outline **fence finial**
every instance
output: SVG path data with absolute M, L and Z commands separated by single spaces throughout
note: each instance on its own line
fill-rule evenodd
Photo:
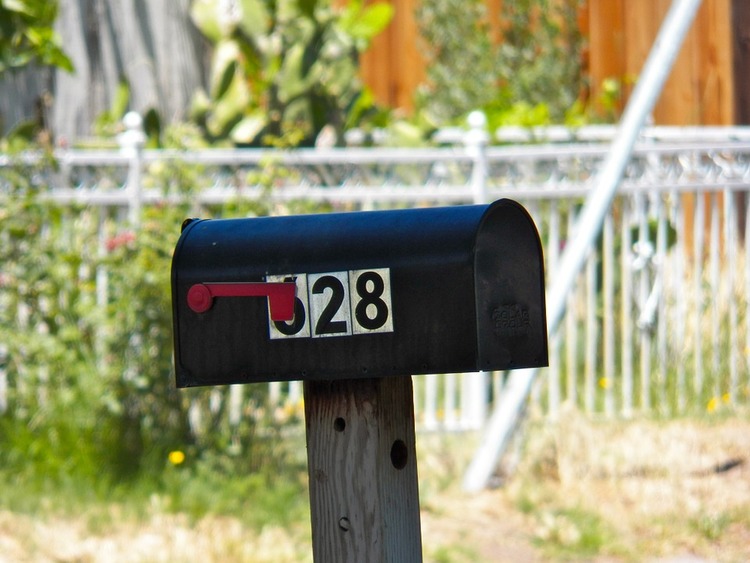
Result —
M 146 137 L 143 127 L 143 120 L 139 113 L 130 110 L 123 118 L 124 132 L 118 135 L 117 139 L 122 153 L 127 156 L 130 160 L 126 187 L 130 197 L 129 208 L 129 220 L 132 226 L 136 227 L 140 224 L 141 208 L 141 170 L 142 150 L 146 141 Z
M 467 122 L 470 128 L 466 134 L 464 140 L 467 153 L 474 161 L 471 178 L 471 186 L 473 195 L 474 203 L 478 204 L 486 203 L 487 198 L 486 187 L 487 167 L 488 169 L 487 161 L 486 148 L 489 141 L 489 135 L 487 131 L 487 119 L 483 111 L 475 110 L 468 115 Z
M 117 140 L 120 147 L 123 152 L 136 151 L 142 148 L 146 140 L 146 136 L 143 129 L 143 120 L 140 114 L 134 111 L 130 111 L 124 115 L 122 121 L 125 131 L 117 136 Z

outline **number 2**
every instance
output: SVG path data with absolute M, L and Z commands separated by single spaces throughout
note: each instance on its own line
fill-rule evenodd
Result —
M 311 325 L 314 326 L 313 337 L 321 337 L 351 334 L 350 323 L 350 313 L 347 293 L 348 279 L 348 272 L 333 272 L 335 273 L 308 275 L 308 282 L 310 289 L 310 315 Z

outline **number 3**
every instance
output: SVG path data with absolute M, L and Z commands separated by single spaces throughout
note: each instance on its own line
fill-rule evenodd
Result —
M 308 288 L 307 283 L 307 276 L 304 274 L 296 275 L 274 276 L 267 276 L 266 280 L 270 282 L 276 282 L 280 281 L 287 282 L 292 281 L 296 282 L 296 293 L 293 320 L 288 322 L 282 321 L 272 321 L 269 310 L 269 337 L 272 339 L 295 338 L 305 338 L 310 337 L 310 332 L 309 323 L 307 317 Z
M 387 332 L 393 332 L 390 278 L 390 270 L 386 268 L 310 274 L 267 276 L 266 281 L 295 281 L 297 285 L 294 320 L 288 322 L 274 321 L 269 318 L 269 335 L 271 339 L 332 337 Z

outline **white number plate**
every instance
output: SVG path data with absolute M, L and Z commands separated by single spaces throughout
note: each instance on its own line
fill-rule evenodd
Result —
M 295 281 L 297 287 L 293 321 L 274 321 L 269 317 L 269 335 L 271 339 L 296 338 L 315 338 L 393 332 L 390 274 L 388 267 L 375 269 L 309 274 L 295 274 L 265 277 L 267 282 L 284 282 Z

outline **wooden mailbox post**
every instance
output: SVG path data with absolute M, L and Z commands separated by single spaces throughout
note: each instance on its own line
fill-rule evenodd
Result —
M 297 380 L 304 381 L 304 390 L 314 559 L 319 562 L 356 561 L 421 561 L 421 546 L 413 399 L 411 375 L 523 368 L 547 365 L 547 340 L 541 243 L 533 221 L 521 206 L 507 199 L 486 205 L 229 220 L 186 220 L 171 263 L 177 387 Z

